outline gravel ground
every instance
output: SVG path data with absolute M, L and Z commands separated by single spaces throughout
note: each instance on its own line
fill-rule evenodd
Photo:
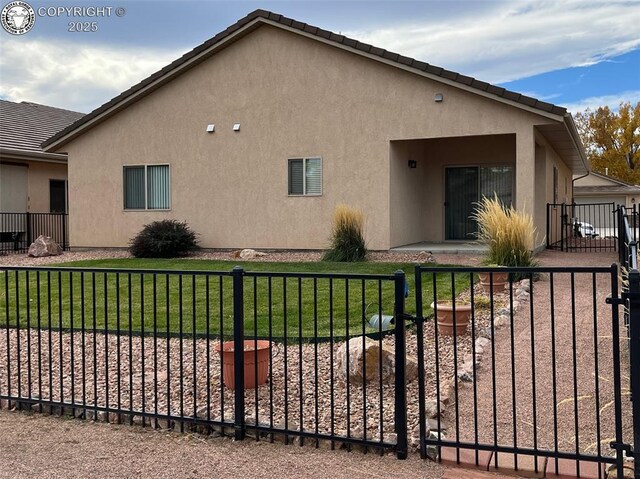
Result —
M 531 327 L 528 302 L 520 308 L 513 321 L 513 347 L 509 324 L 495 332 L 495 348 L 485 354 L 475 384 L 459 382 L 458 403 L 444 414 L 444 421 L 449 424 L 448 438 L 455 437 L 456 422 L 460 439 L 474 439 L 474 421 L 478 420 L 478 438 L 491 444 L 496 434 L 499 443 L 513 444 L 513 397 L 517 405 L 515 420 L 518 446 L 532 445 L 535 421 L 537 446 L 554 448 L 554 419 L 559 424 L 558 449 L 597 453 L 595 411 L 602 413 L 599 421 L 602 452 L 606 453 L 612 436 L 610 307 L 603 302 L 610 289 L 605 278 L 598 277 L 596 310 L 592 305 L 592 277 L 575 277 L 577 385 L 579 427 L 577 439 L 574 434 L 573 347 L 570 279 L 565 275 L 554 278 L 557 394 L 554 398 L 550 380 L 552 376 L 549 277 L 533 284 L 535 374 L 533 378 Z M 232 413 L 232 396 L 220 384 L 220 361 L 212 347 L 202 340 L 183 342 L 183 376 L 177 371 L 180 347 L 173 339 L 144 339 L 144 369 L 141 338 L 131 339 L 133 361 L 129 362 L 129 338 L 120 338 L 121 382 L 116 382 L 118 338 L 98 334 L 94 350 L 92 334 L 83 341 L 78 333 L 39 337 L 20 332 L 23 391 L 28 389 L 27 369 L 32 371 L 31 394 L 68 400 L 71 394 L 71 343 L 74 353 L 75 398 L 83 398 L 82 358 L 90 371 L 95 358 L 97 379 L 88 375 L 83 383 L 86 403 L 117 404 L 119 391 L 121 404 L 139 409 L 156 410 L 155 387 L 160 391 L 170 390 L 170 405 L 165 394 L 158 394 L 158 409 L 180 413 L 180 390 L 185 391 L 184 414 L 218 418 L 224 410 L 226 420 Z M 291 428 L 299 428 L 310 429 L 318 418 L 320 432 L 331 429 L 330 359 L 333 352 L 327 343 L 317 347 L 312 345 L 290 346 L 287 350 L 289 372 L 285 376 L 282 347 L 273 359 L 274 379 L 268 387 L 258 388 L 258 422 L 264 422 L 273 402 L 274 424 L 278 425 L 286 407 Z M 217 457 L 227 447 L 239 447 L 224 439 L 204 439 L 146 430 L 140 437 L 129 428 L 78 422 L 59 422 L 53 418 L 14 415 L 1 411 L 2 428 L 12 431 L 18 423 L 28 431 L 29 421 L 52 421 L 54 433 L 69 438 L 56 424 L 80 428 L 92 438 L 79 442 L 84 446 L 116 431 L 117 438 L 123 436 L 122 450 L 127 452 L 126 440 L 162 442 L 160 449 L 179 447 L 185 458 L 201 444 L 222 444 L 205 454 L 194 453 L 195 464 L 208 464 L 238 472 L 252 460 L 231 465 Z M 379 388 L 349 387 L 350 415 L 346 415 L 346 386 L 338 379 L 334 389 L 334 430 L 345 433 L 348 424 L 352 435 L 362 426 L 363 417 L 367 418 L 366 436 L 378 438 L 381 429 L 387 441 L 394 425 L 391 415 L 380 415 L 380 402 L 387 414 L 393 410 L 393 386 L 383 385 L 381 399 Z M 345 465 L 368 458 L 389 462 L 393 475 L 402 477 L 404 465 L 413 464 L 413 472 L 440 474 L 429 462 L 397 462 L 392 457 L 354 454 L 324 453 L 308 447 L 279 449 L 280 445 L 246 442 L 239 446 L 275 465 L 294 451 L 305 451 L 305 461 L 293 460 L 286 471 L 312 478 L 314 473 L 299 468 L 314 464 L 316 454 L 324 462 L 339 461 L 335 471 L 349 476 L 385 474 L 384 464 L 367 469 L 351 469 Z M 616 260 L 614 253 L 571 254 L 548 251 L 538 257 L 543 265 L 609 265 Z M 0 258 L 0 265 L 30 265 L 106 257 L 127 257 L 127 252 L 93 252 L 70 252 L 59 258 L 28 259 L 8 256 Z M 427 397 L 435 393 L 433 324 L 429 321 L 424 328 Z M 439 346 L 440 379 L 443 383 L 454 374 L 453 342 L 441 339 Z M 417 380 L 408 385 L 410 436 L 417 432 Z M 279 261 L 316 260 L 320 253 L 273 253 L 260 260 Z M 0 331 L 0 358 L 6 360 L 7 335 L 13 360 L 16 356 L 17 333 Z M 43 368 L 42 392 L 38 381 L 38 355 L 47 359 L 51 347 L 53 388 L 49 389 L 48 369 Z M 438 263 L 478 264 L 480 257 L 466 255 L 437 255 Z M 382 253 L 374 255 L 373 260 L 415 262 L 417 254 Z M 1 432 L 0 441 L 41 449 L 16 432 Z M 18 452 L 1 447 L 0 458 L 26 473 Z M 458 370 L 469 357 L 472 342 L 469 334 L 458 344 Z M 153 458 L 142 458 L 145 474 L 151 464 L 166 464 L 167 456 L 154 450 Z M 255 391 L 246 392 L 247 414 L 255 417 Z M 200 253 L 193 258 L 233 259 L 231 253 Z M 594 336 L 599 356 L 598 393 L 595 395 Z M 408 353 L 415 356 L 417 337 L 410 330 L 407 340 Z M 490 324 L 487 315 L 477 317 L 478 332 Z M 513 357 L 518 379 L 513 390 L 511 367 Z M 190 477 L 189 466 L 177 466 L 183 477 Z M 6 390 L 7 373 L 0 376 L 0 390 Z M 534 416 L 532 396 L 534 383 L 537 409 Z M 492 378 L 492 358 L 495 357 L 495 387 Z M 55 454 L 48 457 L 41 466 L 50 466 Z M 594 332 L 593 310 L 598 314 L 597 328 Z M 58 368 L 61 351 L 66 368 Z M 203 409 L 209 392 L 211 407 Z M 386 345 L 393 346 L 393 338 L 385 338 Z M 623 389 L 628 381 L 628 374 L 623 374 Z M 502 294 L 498 309 L 507 301 Z M 549 406 L 556 403 L 557 417 Z M 31 356 L 24 345 L 31 343 Z M 84 454 L 71 454 L 78 461 Z M 14 371 L 12 388 L 17 386 Z M 478 413 L 474 414 L 474 395 Z M 625 409 L 630 404 L 622 398 Z
M 30 258 L 23 254 L 0 256 L 0 266 L 39 266 L 64 262 L 132 257 L 126 250 L 111 249 L 113 250 L 106 250 L 69 251 L 59 256 L 39 258 Z M 287 262 L 320 261 L 322 253 L 318 251 L 297 252 L 293 251 L 270 252 L 265 256 L 245 261 L 276 262 Z M 370 252 L 368 258 L 371 262 L 383 262 L 409 263 L 418 261 L 419 253 L 391 252 Z M 446 264 L 477 265 L 482 259 L 481 255 L 459 254 L 438 254 L 434 257 L 439 264 Z M 219 260 L 227 260 L 231 263 L 239 261 L 244 261 L 234 257 L 234 251 L 202 251 L 184 258 L 196 260 L 202 259 Z
M 330 452 L 308 446 L 302 447 L 250 440 L 235 442 L 227 438 L 214 438 L 191 434 L 182 434 L 132 426 L 122 426 L 64 419 L 36 414 L 15 413 L 0 410 L 0 479 L 49 479 L 60 478 L 71 479 L 100 478 L 104 479 L 234 477 L 251 479 L 268 477 L 341 478 L 415 478 L 417 474 L 424 478 L 437 479 L 442 477 L 443 469 L 438 465 L 413 455 L 403 462 L 390 455 L 381 456 L 342 451 Z

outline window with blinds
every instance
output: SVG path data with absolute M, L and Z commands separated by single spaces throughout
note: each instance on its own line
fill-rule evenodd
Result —
M 165 210 L 170 209 L 170 188 L 169 165 L 143 165 L 139 166 L 124 166 L 124 210 Z
M 316 158 L 308 158 L 290 159 L 288 165 L 288 194 L 294 196 L 298 195 L 305 196 L 317 196 L 322 195 L 322 158 L 314 157 Z

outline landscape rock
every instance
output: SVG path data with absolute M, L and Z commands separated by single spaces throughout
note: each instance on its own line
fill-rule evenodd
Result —
M 268 254 L 263 252 L 259 252 L 253 249 L 242 249 L 244 250 L 234 252 L 234 257 L 247 260 L 245 259 L 255 259 L 255 258 L 267 256 Z
M 422 263 L 436 263 L 435 257 L 433 255 L 431 251 L 421 251 L 418 255 L 416 259 L 417 262 Z
M 53 241 L 51 237 L 40 235 L 29 247 L 28 252 L 28 256 L 37 258 L 41 257 L 56 256 L 63 254 L 63 250 L 57 243 Z
M 440 399 L 442 403 L 448 406 L 455 401 L 455 387 L 456 381 L 454 377 L 444 381 L 440 385 Z
M 434 399 L 430 399 L 425 402 L 425 414 L 428 419 L 430 419 L 438 417 L 438 408 L 437 401 L 434 397 Z M 440 414 L 444 413 L 446 406 L 441 400 L 439 410 Z
M 361 384 L 365 382 L 379 382 L 381 376 L 383 384 L 391 384 L 395 379 L 395 354 L 392 348 L 366 337 L 361 337 L 353 337 L 349 342 L 341 345 L 338 349 L 336 355 L 336 367 L 344 381 L 348 378 L 350 383 Z M 418 370 L 417 361 L 413 356 L 407 356 L 405 372 L 407 381 L 412 381 L 416 379 Z M 349 359 L 348 363 L 349 371 L 347 371 L 347 343 L 348 345 Z M 382 374 L 380 374 L 380 362 L 382 366 Z

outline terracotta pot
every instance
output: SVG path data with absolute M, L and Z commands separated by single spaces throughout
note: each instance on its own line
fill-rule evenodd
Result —
M 480 281 L 481 286 L 486 294 L 491 292 L 491 284 L 493 284 L 493 292 L 498 293 L 503 292 L 506 284 L 508 280 L 508 272 L 495 272 L 491 274 L 487 272 L 478 273 Z
M 440 334 L 447 336 L 453 336 L 454 324 L 454 309 L 451 301 L 437 301 L 437 322 L 439 335 Z M 457 336 L 461 336 L 466 334 L 472 308 L 470 304 L 464 303 L 455 303 L 455 327 Z M 431 307 L 435 309 L 433 302 Z
M 245 340 L 243 357 L 244 359 L 244 385 L 245 389 L 252 389 L 266 383 L 269 371 L 269 364 L 271 343 L 267 340 Z M 223 381 L 226 387 L 233 390 L 235 386 L 234 372 L 235 368 L 234 355 L 234 341 L 228 341 L 216 346 L 216 350 L 221 354 L 223 365 Z M 257 360 L 257 375 L 256 372 L 256 358 Z

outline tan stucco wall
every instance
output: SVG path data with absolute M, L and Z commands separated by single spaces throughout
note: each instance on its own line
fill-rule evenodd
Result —
M 70 236 L 73 246 L 123 246 L 147 222 L 168 217 L 186 221 L 200 234 L 203 247 L 323 248 L 327 243 L 332 212 L 337 203 L 346 203 L 364 210 L 369 248 L 384 249 L 415 236 L 413 214 L 420 214 L 416 205 L 407 208 L 406 217 L 396 218 L 397 210 L 407 202 L 393 193 L 406 186 L 417 194 L 421 185 L 393 162 L 390 140 L 505 134 L 516 134 L 517 184 L 516 205 L 533 206 L 534 126 L 551 120 L 381 64 L 301 36 L 266 25 L 61 148 L 69 153 Z M 122 169 L 123 164 L 167 163 L 171 164 L 171 212 L 123 212 Z M 320 155 L 323 159 L 323 197 L 287 197 L 287 158 Z M 204 131 L 207 124 L 216 123 L 216 133 L 209 134 Z M 433 102 L 435 92 L 445 94 L 443 103 Z M 240 132 L 230 131 L 235 122 L 242 124 Z M 390 232 L 390 222 L 398 223 L 398 231 Z
M 67 180 L 67 165 L 49 163 L 31 162 L 29 166 L 28 182 L 29 202 L 29 212 L 42 212 L 46 213 L 50 212 L 50 189 L 49 180 Z
M 554 200 L 558 203 L 565 203 L 570 204 L 572 199 L 572 172 L 542 135 L 535 134 L 536 148 L 536 186 L 535 190 L 536 194 L 534 221 L 537 233 L 538 244 L 546 243 L 547 209 L 547 203 L 554 203 L 553 167 L 558 168 L 558 197 Z M 550 224 L 561 225 L 561 208 L 550 208 L 549 213 Z M 549 238 L 551 243 L 556 242 L 559 231 L 557 227 L 552 227 L 552 237 Z M 546 177 L 546 181 L 541 179 Z
M 575 186 L 579 187 L 586 186 L 620 186 L 620 183 L 607 178 L 591 174 L 587 176 L 576 177 Z
M 37 161 L 19 161 L 0 158 L 10 165 L 23 165 L 26 169 L 26 173 L 27 211 L 35 213 L 46 213 L 50 212 L 50 191 L 49 180 L 53 179 L 58 180 L 67 180 L 67 166 L 66 164 Z

